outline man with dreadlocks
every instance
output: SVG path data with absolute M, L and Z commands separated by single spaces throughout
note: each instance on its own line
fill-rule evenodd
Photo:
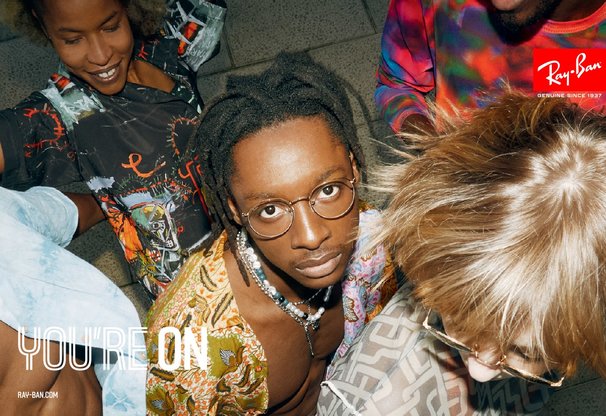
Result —
M 393 278 L 377 289 L 375 283 L 393 270 L 381 247 L 363 258 L 355 251 L 379 215 L 358 202 L 357 187 L 364 174 L 364 162 L 345 90 L 336 76 L 303 55 L 281 54 L 271 68 L 259 75 L 229 79 L 226 93 L 210 104 L 200 125 L 198 145 L 209 208 L 220 220 L 214 225 L 212 241 L 188 260 L 172 285 L 158 299 L 148 314 L 148 355 L 147 406 L 149 414 L 269 414 L 313 415 L 320 387 L 333 357 L 343 355 L 366 323 L 378 313 L 397 287 Z M 207 357 L 189 360 L 190 346 L 178 341 L 193 338 L 200 344 L 207 334 Z

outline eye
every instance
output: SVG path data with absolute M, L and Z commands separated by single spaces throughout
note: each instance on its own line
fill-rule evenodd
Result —
M 264 220 L 274 220 L 279 218 L 286 213 L 286 210 L 282 207 L 276 204 L 268 204 L 260 207 L 257 211 L 257 216 Z
M 66 39 L 63 40 L 64 44 L 69 45 L 73 45 L 78 44 L 81 38 L 79 36 L 78 38 Z
M 509 354 L 507 354 L 508 358 L 512 360 L 514 359 L 520 362 L 524 362 L 530 364 L 534 364 L 542 362 L 542 358 L 540 356 L 527 351 L 519 347 L 513 346 L 510 350 Z
M 112 26 L 102 29 L 106 32 L 113 32 L 117 31 L 120 27 L 120 24 L 117 24 Z
M 324 186 L 321 188 L 317 199 L 322 200 L 326 200 L 335 199 L 340 194 L 341 190 L 341 185 L 339 184 L 331 183 L 333 184 L 328 184 Z

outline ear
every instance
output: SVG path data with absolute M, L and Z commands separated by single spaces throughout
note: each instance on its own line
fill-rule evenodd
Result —
M 361 176 L 355 157 L 351 151 L 349 153 L 349 157 L 351 164 L 354 177 L 357 183 L 359 184 L 361 180 Z
M 240 213 L 235 203 L 231 197 L 228 197 L 227 201 L 229 209 L 232 215 L 233 219 L 238 225 L 242 226 L 242 222 L 241 220 Z

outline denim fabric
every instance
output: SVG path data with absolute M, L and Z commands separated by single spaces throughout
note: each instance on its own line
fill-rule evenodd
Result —
M 145 386 L 146 364 L 143 335 L 137 313 L 133 305 L 120 289 L 98 270 L 62 247 L 69 243 L 77 225 L 77 209 L 71 201 L 58 191 L 52 188 L 36 187 L 24 192 L 11 191 L 0 187 L 0 320 L 31 338 L 41 338 L 49 328 L 60 328 L 47 338 L 57 341 L 65 341 L 90 347 L 93 352 L 93 364 L 102 389 L 103 415 L 145 415 Z M 103 338 L 104 328 L 113 330 L 112 346 Z M 113 359 L 106 360 L 104 349 L 114 351 Z M 136 328 L 128 338 L 129 328 Z M 59 330 L 64 330 L 65 335 L 60 335 Z

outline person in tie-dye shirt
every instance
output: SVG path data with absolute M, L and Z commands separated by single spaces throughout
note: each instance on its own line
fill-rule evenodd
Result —
M 533 79 L 533 51 L 537 48 L 606 48 L 606 7 L 604 0 L 391 0 L 383 32 L 380 63 L 377 74 L 378 85 L 375 94 L 375 100 L 380 113 L 389 123 L 394 131 L 398 131 L 405 122 L 415 124 L 425 122 L 428 109 L 426 101 L 428 93 L 443 108 L 451 103 L 456 107 L 482 107 L 482 102 L 496 96 L 490 90 L 501 89 L 505 82 L 520 90 L 531 92 Z M 606 93 L 598 87 L 578 100 L 583 107 L 601 110 L 606 101 Z

